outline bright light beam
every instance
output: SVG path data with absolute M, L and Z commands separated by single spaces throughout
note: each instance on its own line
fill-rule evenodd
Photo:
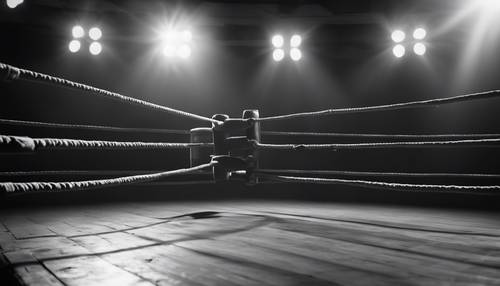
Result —
M 80 38 L 84 37 L 85 33 L 85 32 L 82 26 L 78 25 L 72 28 L 72 36 L 75 38 Z
M 24 2 L 24 0 L 7 0 L 6 3 L 9 8 L 13 9 L 15 8 Z
M 394 55 L 396 58 L 400 58 L 404 56 L 406 51 L 405 47 L 403 45 L 399 44 L 395 46 L 394 45 L 393 51 L 392 49 Z
M 275 48 L 282 48 L 284 44 L 284 40 L 283 36 L 278 34 L 279 35 L 274 35 L 271 40 L 272 43 Z
M 400 43 L 405 40 L 406 36 L 406 34 L 401 30 L 396 30 L 392 32 L 391 36 L 392 40 L 396 43 Z

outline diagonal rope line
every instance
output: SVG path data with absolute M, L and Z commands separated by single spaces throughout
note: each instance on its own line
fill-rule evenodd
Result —
M 377 172 L 355 171 L 324 170 L 303 170 L 281 169 L 258 169 L 253 171 L 254 174 L 285 175 L 338 175 L 342 176 L 365 177 L 399 177 L 434 178 L 471 178 L 492 179 L 496 179 L 500 178 L 500 174 L 488 174 L 466 173 L 421 173 L 399 172 Z
M 2 63 L 0 63 L 0 75 L 3 74 L 4 79 L 9 81 L 18 79 L 40 83 L 46 83 L 52 85 L 56 85 L 68 88 L 91 92 L 98 95 L 145 107 L 146 107 L 165 112 L 203 121 L 217 124 L 221 124 L 221 122 L 217 120 L 183 111 L 156 104 L 149 102 L 102 89 L 61 78 L 16 67 Z
M 394 148 L 401 148 L 444 147 L 500 147 L 500 138 L 495 138 L 493 139 L 478 139 L 462 140 L 440 141 L 428 141 L 406 142 L 393 142 L 371 143 L 357 143 L 323 144 L 274 144 L 254 143 L 257 149 L 264 150 L 304 151 L 305 150 L 326 150 L 349 149 L 355 150 L 360 149 Z
M 45 176 L 123 176 L 153 173 L 161 172 L 161 170 L 37 170 L 33 171 L 0 171 L 0 177 L 22 177 Z M 203 175 L 208 174 L 212 174 L 212 171 L 196 171 L 189 174 Z
M 442 192 L 455 193 L 478 194 L 496 194 L 500 189 L 500 185 L 490 185 L 486 186 L 480 185 L 451 185 L 429 184 L 414 184 L 390 182 L 378 181 L 355 180 L 332 178 L 298 177 L 289 176 L 267 175 L 262 174 L 257 177 L 281 182 L 294 183 L 317 184 L 323 184 L 344 185 L 369 188 L 389 190 L 402 191 L 429 192 Z
M 77 181 L 59 182 L 26 182 L 22 183 L 4 182 L 0 183 L 0 191 L 8 194 L 36 192 L 54 192 L 87 190 L 101 188 L 128 185 L 136 183 L 140 183 L 156 181 L 168 177 L 176 175 L 187 174 L 215 166 L 216 162 L 209 163 L 189 168 L 173 170 L 150 174 L 145 174 L 108 179 L 98 180 Z
M 302 137 L 323 137 L 354 138 L 373 138 L 396 139 L 449 139 L 469 139 L 473 138 L 477 139 L 500 138 L 500 134 L 491 133 L 481 134 L 375 134 L 353 133 L 341 133 L 319 132 L 298 132 L 276 131 L 262 131 L 260 135 L 267 136 L 281 136 L 285 137 L 289 136 Z
M 6 125 L 35 127 L 50 128 L 72 129 L 81 130 L 106 131 L 113 132 L 136 133 L 148 133 L 169 134 L 184 135 L 188 135 L 191 133 L 187 130 L 160 129 L 152 128 L 130 128 L 109 126 L 91 125 L 74 124 L 58 123 L 54 123 L 33 121 L 29 121 L 8 119 L 0 119 L 0 124 Z
M 490 91 L 475 93 L 444 98 L 407 102 L 375 106 L 361 107 L 347 108 L 331 109 L 319 111 L 296 113 L 284 115 L 256 118 L 252 120 L 263 122 L 270 121 L 285 120 L 290 119 L 310 117 L 316 117 L 340 114 L 361 113 L 368 112 L 383 111 L 400 110 L 405 109 L 438 106 L 445 104 L 449 104 L 483 99 L 487 99 L 496 97 L 500 97 L 500 90 L 494 90 Z
M 186 149 L 194 147 L 213 147 L 213 143 L 177 143 L 155 142 L 129 142 L 113 141 L 91 140 L 68 139 L 52 138 L 32 138 L 28 137 L 0 135 L 0 151 L 11 152 L 30 152 L 42 149 L 95 149 L 110 150 L 151 149 Z

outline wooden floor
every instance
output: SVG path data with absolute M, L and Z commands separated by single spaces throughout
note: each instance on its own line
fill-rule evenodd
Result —
M 32 285 L 328 285 L 500 285 L 500 215 L 491 213 L 324 203 L 320 204 L 291 202 L 251 202 L 173 203 L 125 203 L 61 208 L 23 209 L 0 212 L 0 241 L 3 269 L 21 284 Z

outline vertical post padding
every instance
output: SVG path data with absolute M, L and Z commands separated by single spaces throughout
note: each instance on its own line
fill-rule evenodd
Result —
M 210 157 L 212 153 L 211 148 L 197 147 L 190 147 L 190 166 L 193 167 L 210 162 L 211 158 Z M 190 143 L 212 143 L 213 139 L 212 128 L 205 127 L 203 128 L 194 128 L 190 130 Z
M 258 179 L 254 176 L 253 171 L 254 169 L 258 168 L 259 163 L 258 156 L 258 151 L 254 149 L 255 150 L 249 150 L 246 155 L 250 162 L 248 169 L 246 171 L 248 180 L 248 184 L 253 185 L 258 184 Z M 246 131 L 246 135 L 248 140 L 254 140 L 260 142 L 261 140 L 260 123 L 254 121 L 250 127 Z M 254 119 L 259 118 L 259 110 L 244 110 L 243 115 L 243 119 Z
M 214 148 L 213 153 L 215 155 L 228 155 L 229 153 L 228 147 L 225 140 L 230 135 L 222 128 L 216 128 L 216 124 L 212 122 L 212 128 Z M 213 166 L 213 174 L 215 182 L 220 182 L 228 180 L 229 176 L 229 172 L 227 172 L 224 168 L 217 166 Z M 212 120 L 213 119 L 223 122 L 229 118 L 229 116 L 224 114 L 217 114 L 212 116 Z

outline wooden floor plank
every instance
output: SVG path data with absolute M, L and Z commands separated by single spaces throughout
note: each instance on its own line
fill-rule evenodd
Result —
M 488 284 L 493 285 L 500 284 L 500 270 L 493 268 L 488 268 L 461 262 L 454 260 L 449 260 L 396 250 L 378 247 L 374 245 L 368 245 L 297 233 L 279 230 L 269 227 L 263 227 L 250 232 L 243 232 L 229 236 L 225 236 L 217 239 L 227 243 L 238 242 L 249 244 L 251 248 L 264 247 L 279 251 L 283 251 L 310 258 L 311 261 L 318 260 L 326 262 L 336 261 L 336 263 L 361 270 L 367 273 L 374 271 L 388 275 L 393 275 L 405 280 L 417 280 L 421 281 L 433 278 L 438 280 L 452 282 L 455 278 L 473 284 Z M 279 240 L 271 239 L 278 236 Z
M 27 218 L 23 215 L 16 215 L 14 216 L 9 216 L 1 221 L 5 225 L 9 232 L 13 234 L 17 238 L 21 239 L 26 238 L 42 236 L 53 236 L 57 234 L 49 230 L 46 226 L 37 224 Z
M 21 285 L 39 285 L 56 286 L 60 286 L 64 285 L 53 275 L 42 266 L 38 264 L 31 265 L 27 265 L 15 267 L 14 272 L 15 277 L 16 277 Z
M 139 202 L 58 208 L 19 209 L 7 212 L 0 210 L 0 220 L 5 226 L 0 232 L 0 247 L 1 253 L 19 281 L 28 285 L 102 285 L 108 283 L 119 285 L 309 285 L 500 285 L 500 235 L 498 224 L 500 216 L 496 213 L 380 206 L 285 202 Z
M 64 284 L 78 286 L 107 285 L 154 285 L 154 284 L 137 276 L 119 268 L 97 257 L 90 256 L 88 257 L 83 257 L 66 259 L 54 260 L 44 262 L 44 265 L 61 280 Z

